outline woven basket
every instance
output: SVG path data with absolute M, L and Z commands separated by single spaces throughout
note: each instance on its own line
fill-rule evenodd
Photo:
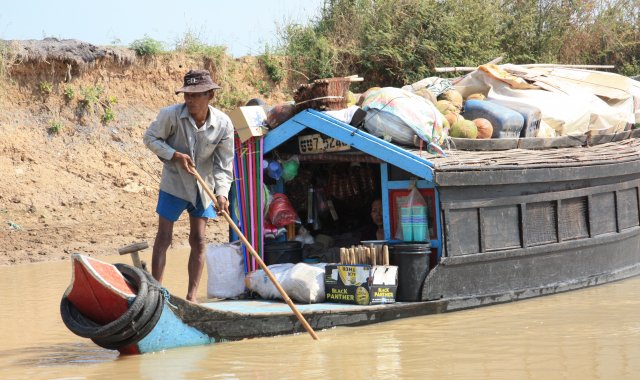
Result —
M 310 108 L 323 111 L 326 110 L 337 110 L 347 108 L 348 95 L 351 79 L 347 77 L 339 77 L 337 78 L 328 78 L 315 80 L 313 83 L 300 85 L 293 95 L 297 112 Z

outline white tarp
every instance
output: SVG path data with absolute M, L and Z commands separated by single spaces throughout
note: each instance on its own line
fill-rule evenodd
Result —
M 540 137 L 549 137 L 567 135 L 580 135 L 586 133 L 611 133 L 624 130 L 629 123 L 636 119 L 637 106 L 635 105 L 631 79 L 615 74 L 590 71 L 559 68 L 531 69 L 513 65 L 483 65 L 455 84 L 455 88 L 465 97 L 475 93 L 487 94 L 487 98 L 535 106 L 540 109 L 542 117 Z

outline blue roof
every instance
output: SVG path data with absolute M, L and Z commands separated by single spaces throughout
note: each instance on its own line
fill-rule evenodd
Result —
M 400 147 L 370 134 L 318 111 L 309 109 L 299 113 L 284 123 L 268 133 L 264 139 L 264 153 L 268 153 L 289 139 L 307 128 L 314 130 L 349 145 L 353 148 L 370 155 L 426 180 L 433 181 L 433 164 L 427 160 L 412 153 Z

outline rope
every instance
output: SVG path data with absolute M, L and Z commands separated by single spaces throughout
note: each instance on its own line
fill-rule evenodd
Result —
M 174 309 L 177 309 L 177 306 L 171 303 L 170 300 L 170 295 L 169 291 L 165 288 L 164 287 L 160 287 L 159 289 L 161 293 L 164 298 L 166 303 Z

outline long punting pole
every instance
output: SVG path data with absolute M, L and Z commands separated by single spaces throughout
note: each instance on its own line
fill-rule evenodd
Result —
M 271 281 L 277 289 L 305 329 L 311 335 L 314 340 L 320 340 L 313 329 L 308 323 L 304 317 L 297 309 L 282 287 L 255 250 L 245 236 L 225 210 L 219 209 L 218 206 L 217 200 L 198 172 L 194 169 L 194 175 L 205 191 L 213 201 L 214 206 L 224 217 L 240 239 L 245 245 L 255 260 L 265 272 Z

